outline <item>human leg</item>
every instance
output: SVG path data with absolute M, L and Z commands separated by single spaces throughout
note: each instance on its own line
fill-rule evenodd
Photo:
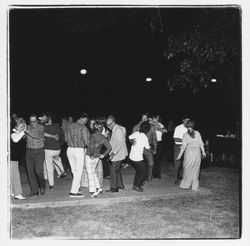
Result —
M 45 190 L 45 182 L 43 174 L 43 167 L 45 159 L 45 153 L 43 148 L 41 149 L 36 150 L 35 163 L 35 172 L 37 177 L 38 185 L 40 188 L 41 195 L 42 194 L 44 194 Z
M 39 188 L 38 186 L 36 177 L 35 172 L 35 159 L 34 150 L 28 149 L 26 151 L 26 167 L 28 179 L 30 187 L 31 192 L 30 195 L 36 194 L 39 193 Z
M 68 155 L 70 163 L 70 165 L 72 161 L 71 169 L 73 173 L 73 178 L 71 190 L 71 193 L 75 194 L 78 193 L 80 186 L 81 179 L 82 177 L 83 165 L 85 157 L 85 153 L 83 148 L 70 148 L 71 150 L 70 149 L 71 154 L 69 155 Z
M 179 145 L 175 144 L 174 149 L 174 178 L 176 183 L 178 179 L 178 175 L 180 171 L 181 161 L 182 160 L 176 160 L 177 157 L 180 151 L 181 145 Z
M 153 172 L 153 177 L 155 178 L 159 178 L 160 180 L 161 176 L 161 159 L 162 145 L 162 141 L 158 141 L 157 144 L 157 151 L 155 155 L 154 161 Z
M 20 177 L 19 166 L 19 162 L 17 161 L 11 161 L 10 164 L 10 177 L 11 185 L 14 196 L 17 196 L 22 194 L 22 189 Z
M 52 150 L 49 150 L 45 149 L 45 159 L 46 167 L 48 175 L 48 178 L 49 186 L 54 186 L 54 173 L 53 156 L 54 154 Z

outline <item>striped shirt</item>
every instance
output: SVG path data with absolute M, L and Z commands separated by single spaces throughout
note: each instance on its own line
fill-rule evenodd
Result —
M 67 141 L 68 147 L 75 148 L 84 148 L 87 146 L 89 146 L 90 139 L 90 135 L 89 131 L 85 125 L 80 124 L 76 122 L 71 124 L 70 125 L 66 134 L 67 134 Z

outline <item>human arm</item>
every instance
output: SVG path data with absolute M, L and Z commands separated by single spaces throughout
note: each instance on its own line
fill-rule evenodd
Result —
M 20 141 L 23 137 L 24 135 L 25 137 L 25 132 L 24 131 L 20 132 L 15 131 L 15 132 L 11 134 L 11 138 L 14 143 L 16 143 Z
M 207 156 L 206 155 L 205 149 L 204 148 L 204 144 L 201 137 L 200 133 L 197 131 L 197 133 L 196 131 L 197 135 L 199 146 L 201 149 L 203 157 Z
M 111 142 L 112 149 L 110 153 L 110 158 L 111 160 L 114 156 L 115 155 L 119 152 L 122 147 L 123 147 L 124 143 L 123 138 L 124 140 L 124 133 L 122 129 L 120 128 L 118 128 L 114 131 L 112 137 L 115 133 L 115 138 L 111 137 L 115 140 L 112 140 L 113 144 Z
M 109 152 L 110 152 L 112 148 L 108 140 L 104 137 L 103 145 L 104 145 L 106 149 L 104 153 L 102 155 L 98 156 L 102 159 L 106 156 L 107 156 Z
M 173 137 L 174 138 L 174 142 L 178 144 L 178 143 L 181 144 L 182 142 L 182 137 L 179 132 L 180 132 L 179 129 L 181 127 L 177 126 L 175 129 Z
M 90 145 L 90 133 L 88 129 L 86 129 L 88 128 L 84 126 L 82 129 L 82 135 L 85 145 L 88 146 Z
M 134 145 L 136 144 L 136 134 L 138 133 L 135 132 L 133 133 L 128 137 L 130 141 L 131 144 Z
M 57 134 L 53 135 L 45 132 L 44 135 L 46 137 L 52 138 L 56 140 L 57 141 L 59 141 L 60 137 L 59 134 Z
M 90 134 L 90 138 L 88 148 L 88 155 L 93 158 L 94 153 L 95 149 L 95 141 L 96 143 L 95 138 L 93 133 L 91 136 Z
M 184 134 L 182 141 L 182 145 L 179 153 L 176 159 L 176 160 L 180 160 L 187 146 L 187 141 L 186 134 Z
M 155 129 L 163 133 L 166 133 L 167 131 L 167 130 L 164 125 L 158 122 L 155 124 Z

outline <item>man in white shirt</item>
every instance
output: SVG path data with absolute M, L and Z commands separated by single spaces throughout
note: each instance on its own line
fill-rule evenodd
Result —
M 187 132 L 186 124 L 189 119 L 189 118 L 185 117 L 187 118 L 183 118 L 182 121 L 183 123 L 175 128 L 174 134 L 173 136 L 175 144 L 174 147 L 174 172 L 175 184 L 179 184 L 178 183 L 179 176 L 178 175 L 180 171 L 181 164 L 181 160 L 176 160 L 177 157 L 179 153 L 181 148 L 183 135 Z

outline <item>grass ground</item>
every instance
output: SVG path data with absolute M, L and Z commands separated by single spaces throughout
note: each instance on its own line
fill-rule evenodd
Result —
M 28 210 L 14 209 L 11 214 L 11 238 L 16 239 L 39 238 L 76 239 L 152 239 L 209 238 L 239 238 L 240 234 L 239 226 L 240 224 L 240 207 L 239 199 L 240 175 L 239 170 L 233 169 L 212 167 L 202 170 L 200 178 L 200 186 L 211 189 L 212 195 L 204 197 L 200 196 L 170 199 L 156 199 L 148 201 L 129 203 L 123 203 L 111 205 L 55 208 L 35 209 Z

